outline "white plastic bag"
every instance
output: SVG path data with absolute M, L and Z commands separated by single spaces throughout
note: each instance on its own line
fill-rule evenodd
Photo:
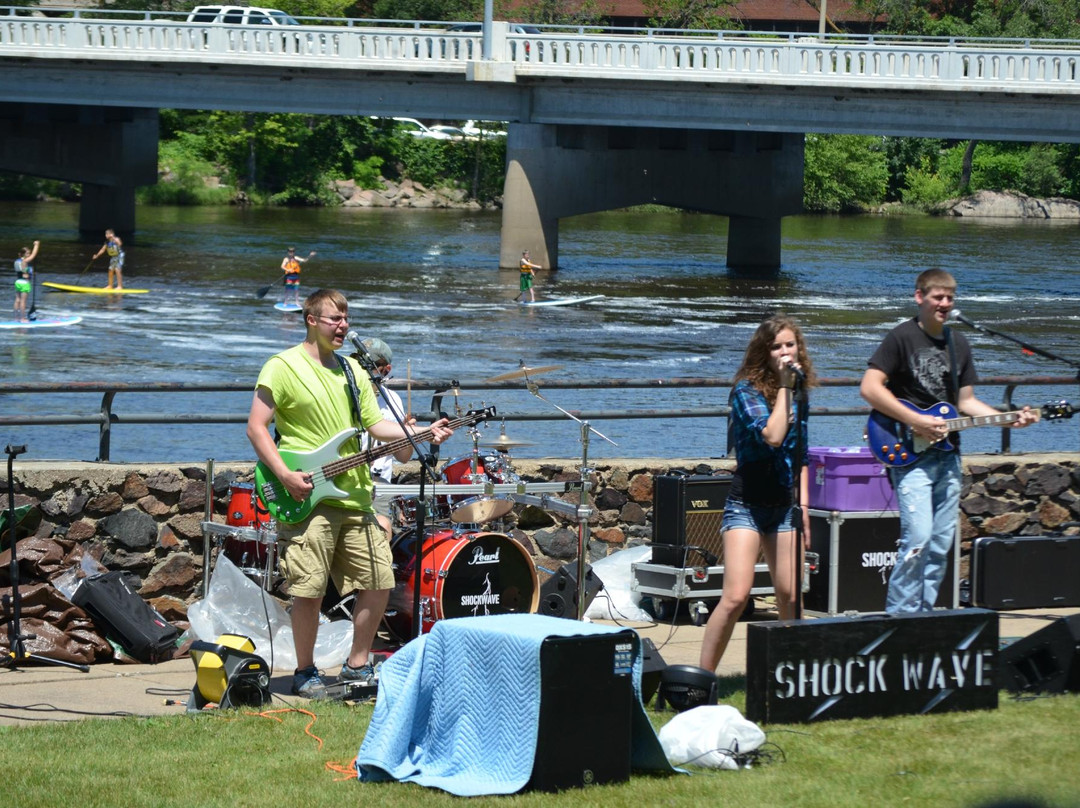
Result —
M 591 619 L 614 620 L 653 623 L 654 617 L 640 607 L 641 596 L 631 590 L 632 575 L 631 564 L 646 561 L 651 557 L 652 547 L 647 545 L 617 551 L 591 565 L 593 572 L 603 584 L 603 588 L 586 610 L 585 617 Z
M 220 634 L 231 633 L 249 637 L 255 645 L 255 653 L 262 657 L 273 669 L 292 670 L 297 666 L 290 616 L 280 604 L 261 587 L 245 575 L 222 553 L 215 562 L 207 597 L 191 605 L 188 610 L 191 635 L 196 639 L 213 642 Z M 338 620 L 319 624 L 314 656 L 316 667 L 329 669 L 342 664 L 346 659 L 351 645 L 353 629 L 351 620 Z
M 658 736 L 662 747 L 671 764 L 675 766 L 690 764 L 712 768 L 736 770 L 740 767 L 735 757 L 757 749 L 764 743 L 766 737 L 764 732 L 754 723 L 744 718 L 736 708 L 729 705 L 702 705 L 678 714 L 659 731 Z

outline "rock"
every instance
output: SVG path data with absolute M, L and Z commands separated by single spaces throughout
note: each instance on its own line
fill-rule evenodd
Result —
M 172 507 L 162 502 L 153 495 L 147 494 L 135 504 L 149 515 L 156 517 L 166 516 L 172 512 Z
M 1028 522 L 1028 514 L 1021 512 L 1011 512 L 988 518 L 982 522 L 981 529 L 976 535 L 1014 534 Z
M 971 196 L 955 200 L 950 200 L 938 206 L 937 211 L 945 215 L 964 217 L 1005 218 L 1065 219 L 1080 219 L 1080 202 L 1068 199 L 1055 197 L 1042 199 L 1032 197 L 1013 191 L 996 191 L 982 190 Z
M 617 489 L 610 487 L 606 487 L 597 494 L 595 500 L 596 507 L 605 510 L 619 510 L 627 503 L 628 499 L 627 495 Z
M 204 483 L 194 480 L 187 480 L 182 489 L 178 504 L 179 511 L 183 513 L 194 511 L 205 511 L 206 487 Z
M 148 490 L 156 494 L 166 493 L 167 494 L 180 492 L 184 480 L 179 472 L 170 470 L 161 470 L 151 474 L 146 477 L 145 482 Z
M 1036 510 L 1040 524 L 1048 528 L 1055 528 L 1071 519 L 1070 511 L 1066 508 L 1056 503 L 1049 499 L 1044 499 L 1040 503 Z
M 66 538 L 76 541 L 83 541 L 93 537 L 96 532 L 96 523 L 90 520 L 82 519 L 70 525 L 66 534 Z
M 982 515 L 992 516 L 1004 513 L 1010 510 L 1016 503 L 993 498 L 985 496 L 971 496 L 961 501 L 961 509 L 966 513 L 973 516 Z
M 121 495 L 124 500 L 129 502 L 138 500 L 148 495 L 149 491 L 143 479 L 139 474 L 132 472 L 125 479 L 121 491 Z
M 1026 467 L 1019 470 L 1016 475 L 1017 480 L 1023 487 L 1023 492 L 1027 497 L 1052 496 L 1058 495 L 1069 487 L 1071 478 L 1068 470 L 1060 466 L 1041 465 L 1033 467 Z
M 117 492 L 108 492 L 91 498 L 86 504 L 85 511 L 90 515 L 95 516 L 113 514 L 118 512 L 123 508 L 124 502 L 122 497 Z
M 553 531 L 540 530 L 533 534 L 533 539 L 539 549 L 543 554 L 557 559 L 568 560 L 577 556 L 578 548 L 578 537 L 577 533 L 566 528 L 561 528 Z
M 625 534 L 619 527 L 607 527 L 591 531 L 590 538 L 609 544 L 622 544 L 625 539 Z
M 177 552 L 171 554 L 163 561 L 154 567 L 147 576 L 139 592 L 143 597 L 151 597 L 168 593 L 172 594 L 190 591 L 202 577 L 202 567 L 190 553 Z
M 1023 490 L 1023 486 L 1015 474 L 991 474 L 985 479 L 983 484 L 985 491 L 991 494 L 1003 494 L 1009 492 L 1020 494 Z
M 546 511 L 536 506 L 530 505 L 526 505 L 522 510 L 518 516 L 518 527 L 522 530 L 535 530 L 541 528 L 551 527 L 556 524 L 554 518 Z
M 187 605 L 184 601 L 172 596 L 166 595 L 164 596 L 149 598 L 148 603 L 153 608 L 170 623 L 174 624 L 179 623 L 185 623 L 187 620 Z
M 643 508 L 638 504 L 634 502 L 627 502 L 620 511 L 619 517 L 620 521 L 629 525 L 644 525 L 647 520 L 646 514 Z
M 202 520 L 200 516 L 192 514 L 177 515 L 167 522 L 167 526 L 175 532 L 179 536 L 190 541 L 194 539 L 202 540 Z
M 630 499 L 638 503 L 646 503 L 651 504 L 653 499 L 653 475 L 647 472 L 632 476 L 627 494 L 628 493 Z
M 158 531 L 157 525 L 153 518 L 141 510 L 133 509 L 126 509 L 101 520 L 98 524 L 99 529 L 107 536 L 114 538 L 124 549 L 134 551 L 147 550 L 154 546 L 156 542 Z

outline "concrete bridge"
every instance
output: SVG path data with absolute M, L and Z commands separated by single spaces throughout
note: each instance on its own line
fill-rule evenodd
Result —
M 289 27 L 203 25 L 147 13 L 133 19 L 97 10 L 51 19 L 0 8 L 0 169 L 83 182 L 80 230 L 134 229 L 134 187 L 156 181 L 156 117 L 158 108 L 213 109 L 510 121 L 500 266 L 515 266 L 522 248 L 546 266 L 558 266 L 558 219 L 596 210 L 652 202 L 729 216 L 728 266 L 770 269 L 780 265 L 780 220 L 801 210 L 804 132 L 848 133 L 1080 143 L 1080 42 L 850 36 L 811 37 L 739 32 L 624 32 L 599 35 L 565 28 L 520 35 L 496 21 L 486 43 L 479 33 L 452 33 L 420 23 L 328 21 Z

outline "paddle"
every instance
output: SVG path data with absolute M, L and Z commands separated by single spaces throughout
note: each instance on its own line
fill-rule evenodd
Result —
M 32 272 L 31 275 L 31 282 L 32 286 L 31 293 L 31 304 L 27 313 L 27 319 L 31 321 L 36 320 L 36 290 L 37 286 L 36 277 L 36 273 Z
M 260 299 L 265 297 L 274 286 L 276 286 L 276 283 L 259 288 L 256 293 L 256 297 Z M 282 278 L 282 283 L 284 283 L 284 278 Z
M 95 258 L 91 258 L 89 262 L 79 274 L 78 278 L 81 279 L 82 275 L 87 271 L 94 262 Z

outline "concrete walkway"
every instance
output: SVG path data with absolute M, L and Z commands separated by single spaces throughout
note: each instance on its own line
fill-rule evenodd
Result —
M 154 665 L 108 663 L 92 665 L 88 674 L 63 666 L 27 662 L 12 668 L 0 668 L 0 725 L 28 725 L 43 722 L 136 715 L 143 716 L 184 713 L 189 693 L 196 681 L 194 664 L 188 657 Z M 637 630 L 642 637 L 652 640 L 665 663 L 696 665 L 704 628 L 680 621 L 674 625 L 630 623 L 622 624 Z M 1054 618 L 1079 613 L 1080 609 L 1001 612 L 999 633 L 1003 641 L 1026 636 L 1048 625 Z M 722 675 L 744 674 L 746 669 L 746 622 L 739 622 L 718 672 Z M 274 671 L 271 692 L 291 703 L 305 702 L 289 695 L 291 671 Z M 765 604 L 754 613 L 753 620 L 772 620 L 777 616 Z

